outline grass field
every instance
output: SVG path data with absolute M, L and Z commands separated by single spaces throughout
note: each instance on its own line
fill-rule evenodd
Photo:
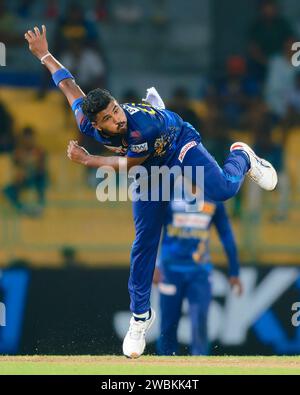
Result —
M 147 374 L 161 375 L 170 374 L 196 375 L 207 374 L 260 374 L 264 375 L 269 374 L 300 374 L 300 356 L 290 357 L 268 357 L 262 356 L 252 357 L 238 357 L 232 356 L 218 357 L 214 356 L 210 357 L 168 357 L 144 356 L 136 360 L 130 360 L 120 356 L 4 356 L 0 357 L 0 374 L 4 375 L 19 374 L 71 374 L 75 375 L 88 374 L 99 375 L 103 374 L 112 375 L 126 374 L 130 375 Z

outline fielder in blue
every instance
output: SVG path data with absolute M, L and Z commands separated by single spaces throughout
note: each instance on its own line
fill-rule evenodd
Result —
M 155 276 L 155 282 L 158 286 L 160 297 L 160 334 L 157 346 L 158 355 L 178 355 L 178 349 L 177 332 L 184 299 L 187 299 L 189 308 L 188 313 L 191 324 L 191 336 L 190 355 L 207 355 L 209 351 L 209 344 L 207 332 L 207 323 L 209 307 L 212 297 L 211 282 L 212 264 L 209 246 L 210 242 L 210 227 L 214 225 L 222 243 L 229 263 L 229 280 L 231 287 L 235 288 L 239 295 L 242 291 L 242 286 L 239 277 L 239 264 L 236 245 L 233 233 L 223 202 L 215 202 L 210 199 L 206 199 L 197 212 L 191 212 L 188 207 L 191 203 L 184 199 L 181 200 L 173 200 L 169 203 L 163 229 Z
M 176 114 L 163 108 L 144 104 L 138 105 L 128 104 L 120 105 L 108 91 L 99 88 L 85 94 L 76 83 L 71 73 L 49 52 L 45 26 L 43 24 L 41 32 L 37 26 L 25 33 L 25 37 L 29 44 L 29 49 L 50 72 L 55 83 L 65 95 L 75 114 L 79 129 L 84 133 L 103 143 L 107 148 L 124 157 L 127 169 L 142 165 L 146 170 L 163 165 L 170 167 L 178 166 L 182 169 L 190 165 L 193 170 L 192 181 L 197 184 L 197 167 L 204 167 L 204 187 L 206 196 L 215 201 L 222 201 L 228 199 L 237 193 L 247 174 L 264 189 L 273 190 L 277 183 L 277 174 L 270 163 L 257 157 L 250 147 L 242 143 L 236 143 L 231 147 L 231 151 L 222 169 L 202 145 L 199 133 Z M 123 354 L 130 358 L 137 358 L 145 351 L 145 335 L 155 320 L 155 313 L 150 307 L 150 294 L 161 230 L 167 206 L 167 201 L 140 200 L 133 203 L 133 211 L 136 234 L 131 253 L 129 288 L 131 302 L 130 307 L 133 314 L 128 331 L 123 342 Z M 69 158 L 76 163 L 95 168 L 107 166 L 119 171 L 121 161 L 117 156 L 106 157 L 91 155 L 75 141 L 70 141 L 67 152 Z

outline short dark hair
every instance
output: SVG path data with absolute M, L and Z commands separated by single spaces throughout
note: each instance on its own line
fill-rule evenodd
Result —
M 105 109 L 112 100 L 115 100 L 113 96 L 110 93 L 110 92 L 104 89 L 97 88 L 89 92 L 86 97 L 84 97 L 82 104 L 82 110 L 84 114 L 91 122 L 95 122 L 96 121 L 96 117 L 99 112 Z

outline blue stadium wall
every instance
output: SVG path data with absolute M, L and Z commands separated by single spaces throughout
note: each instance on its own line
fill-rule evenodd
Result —
M 120 354 L 123 337 L 127 329 L 130 316 L 127 288 L 128 270 L 123 268 L 53 270 L 49 269 L 29 270 L 25 268 L 14 268 L 1 271 L 0 282 L 0 303 L 1 309 L 0 332 L 0 354 Z M 247 266 L 242 269 L 241 275 L 246 291 L 241 299 L 229 292 L 225 271 L 219 269 L 215 270 L 213 280 L 213 300 L 211 305 L 209 321 L 209 336 L 211 340 L 211 354 L 216 355 L 232 354 L 239 355 L 294 355 L 300 353 L 300 267 L 267 267 Z M 178 333 L 182 354 L 187 354 L 190 335 L 187 306 L 184 305 Z M 158 320 L 149 337 L 148 353 L 155 354 L 155 344 L 159 331 Z M 154 287 L 152 298 L 152 306 L 158 310 L 158 291 Z

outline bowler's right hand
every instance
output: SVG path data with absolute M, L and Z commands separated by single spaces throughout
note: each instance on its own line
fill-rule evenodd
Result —
M 83 147 L 79 146 L 77 141 L 71 140 L 68 145 L 67 151 L 67 155 L 69 159 L 76 163 L 80 164 L 87 165 L 87 160 L 90 155 L 87 150 Z
M 38 27 L 34 27 L 34 31 L 30 30 L 28 30 L 25 34 L 25 38 L 28 42 L 30 51 L 39 59 L 41 59 L 41 58 L 49 53 L 48 48 L 48 44 L 46 36 L 46 29 L 45 25 L 42 25 L 42 34 L 40 31 Z

